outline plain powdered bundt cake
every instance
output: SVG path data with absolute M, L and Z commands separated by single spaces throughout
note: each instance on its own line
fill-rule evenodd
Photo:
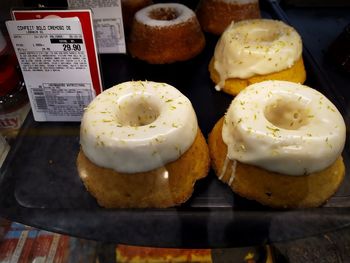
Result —
M 184 61 L 194 57 L 202 51 L 205 45 L 205 38 L 194 12 L 183 4 L 155 4 L 142 9 L 136 13 L 134 19 L 127 45 L 128 50 L 132 56 L 153 64 L 162 64 L 171 63 L 179 61 Z
M 203 30 L 217 35 L 221 35 L 223 33 L 227 26 L 231 24 L 231 22 L 237 22 L 243 20 L 260 18 L 260 14 L 259 1 L 257 0 L 201 0 L 198 5 L 196 12 L 199 21 Z
M 135 13 L 141 9 L 149 5 L 153 4 L 153 0 L 121 0 L 122 10 L 123 21 L 124 29 L 127 35 L 130 31 L 130 30 L 133 20 Z

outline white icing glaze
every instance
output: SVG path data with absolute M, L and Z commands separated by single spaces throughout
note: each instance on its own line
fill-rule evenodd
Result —
M 236 96 L 232 102 L 226 114 L 222 132 L 223 140 L 228 148 L 228 155 L 230 159 L 257 166 L 268 170 L 290 175 L 303 175 L 323 170 L 335 162 L 343 150 L 346 136 L 346 130 L 344 120 L 335 106 L 323 95 L 319 92 L 306 86 L 286 81 L 265 81 L 249 86 Z
M 154 4 L 146 7 L 138 11 L 135 15 L 135 19 L 140 23 L 153 27 L 166 27 L 175 25 L 183 23 L 194 17 L 195 17 L 195 13 L 191 9 L 184 5 L 175 3 L 161 3 L 159 4 Z M 177 13 L 177 17 L 170 20 L 160 20 L 150 17 L 150 13 L 156 10 L 170 10 Z
M 265 19 L 252 19 L 230 24 L 220 38 L 215 48 L 214 57 L 214 67 L 220 77 L 220 81 L 216 89 L 223 87 L 226 79 L 231 78 L 238 78 L 245 79 L 257 75 L 264 75 L 290 68 L 301 57 L 302 51 L 302 42 L 298 33 L 291 27 L 280 21 Z
M 218 176 L 219 180 L 223 180 L 222 179 L 224 176 L 226 172 L 228 163 L 229 161 L 229 159 L 226 155 L 226 158 L 225 158 L 223 166 L 221 172 L 220 176 L 219 177 Z
M 237 161 L 235 160 L 234 159 L 232 165 L 231 169 L 232 169 L 229 181 L 228 180 L 228 185 L 231 185 L 232 184 L 235 177 L 236 171 Z
M 82 149 L 85 155 L 94 163 L 99 166 L 109 168 L 119 172 L 132 173 L 149 171 L 163 166 L 168 163 L 177 159 L 192 145 L 197 133 L 197 119 L 190 101 L 179 91 L 168 84 L 144 81 L 122 83 L 104 91 L 91 102 L 85 111 L 81 122 L 80 139 Z
M 231 174 L 228 183 L 228 185 L 231 185 L 235 177 L 236 171 L 237 161 L 235 160 L 233 160 L 231 167 Z M 220 181 L 221 181 L 226 173 L 228 164 L 230 160 L 228 156 L 225 157 L 224 163 L 221 170 L 220 176 L 218 177 Z

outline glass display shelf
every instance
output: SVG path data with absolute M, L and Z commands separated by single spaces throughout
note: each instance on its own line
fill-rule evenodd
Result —
M 337 193 L 322 207 L 313 209 L 275 210 L 243 198 L 233 193 L 229 187 L 219 181 L 212 170 L 206 178 L 197 182 L 192 197 L 181 206 L 167 209 L 102 209 L 85 189 L 77 173 L 76 158 L 80 147 L 79 142 L 80 123 L 35 122 L 30 112 L 1 170 L 0 179 L 0 215 L 25 224 L 47 230 L 100 241 L 138 245 L 170 247 L 223 247 L 242 246 L 281 241 L 313 235 L 350 225 L 350 176 L 347 168 L 345 179 Z M 105 88 L 124 81 L 135 80 L 149 80 L 169 83 L 178 89 L 191 100 L 197 115 L 199 126 L 206 137 L 209 133 L 217 120 L 223 116 L 228 106 L 232 100 L 232 96 L 216 91 L 209 76 L 208 65 L 213 53 L 218 37 L 206 33 L 206 47 L 200 55 L 188 61 L 165 65 L 150 65 L 126 55 L 100 55 Z M 333 75 L 327 75 L 328 71 L 318 58 L 320 54 L 315 51 L 314 43 L 310 40 L 307 32 L 297 27 L 304 41 L 303 55 L 307 73 L 306 84 L 325 94 L 339 109 L 348 125 L 349 119 L 347 100 L 339 85 L 349 86 L 350 82 L 348 76 L 337 77 L 339 73 L 334 69 Z M 289 21 L 287 15 L 276 1 L 261 1 L 262 17 Z M 349 143 L 347 140 L 343 155 L 347 167 L 349 167 Z M 318 23 L 316 10 L 314 20 L 310 18 L 306 23 Z M 338 81 L 331 81 L 335 76 Z

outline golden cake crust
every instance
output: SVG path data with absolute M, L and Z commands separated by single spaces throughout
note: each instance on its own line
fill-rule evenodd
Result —
M 242 90 L 248 86 L 255 83 L 261 82 L 267 80 L 282 80 L 289 81 L 302 84 L 306 81 L 306 73 L 303 60 L 301 56 L 300 59 L 296 61 L 294 65 L 287 69 L 269 74 L 263 75 L 256 75 L 246 79 L 232 78 L 227 79 L 222 90 L 227 93 L 232 95 L 236 95 Z M 220 77 L 218 73 L 214 67 L 214 57 L 210 60 L 209 68 L 210 76 L 213 82 L 217 85 L 220 81 Z
M 231 179 L 232 167 L 232 162 L 230 159 L 226 170 L 221 180 L 229 185 L 234 192 L 246 198 L 254 200 L 266 205 L 276 208 L 302 208 L 317 207 L 323 204 L 336 192 L 344 178 L 345 172 L 345 168 L 341 155 L 334 164 L 324 170 L 304 176 L 290 176 L 268 171 L 254 166 L 237 162 L 235 177 Z M 223 117 L 216 124 L 210 134 L 208 140 L 213 169 L 218 177 L 221 175 L 227 153 L 227 145 L 223 142 L 221 133 L 223 122 Z
M 113 170 L 97 166 L 88 159 L 81 150 L 78 155 L 77 162 L 78 173 L 88 191 L 95 197 L 100 205 L 107 208 L 144 208 L 148 207 L 155 208 L 164 208 L 179 205 L 187 200 L 192 194 L 194 185 L 197 180 L 206 176 L 210 167 L 209 151 L 204 136 L 198 128 L 198 133 L 191 147 L 177 160 L 167 164 L 163 167 L 147 172 L 131 174 L 119 173 Z
M 170 262 L 174 263 L 187 262 L 197 262 L 210 263 L 212 262 L 211 255 L 211 249 L 200 249 L 166 248 L 148 247 L 136 246 L 124 245 L 118 244 L 116 250 L 116 257 L 118 263 L 129 263 L 148 262 L 157 263 Z
M 153 4 L 153 1 L 151 0 L 123 0 L 121 1 L 122 9 L 123 21 L 124 29 L 126 33 L 127 34 L 130 30 L 132 23 L 134 15 L 137 11 L 149 5 Z
M 221 35 L 228 25 L 233 21 L 237 22 L 238 21 L 249 19 L 260 18 L 260 10 L 258 0 L 256 3 L 236 4 L 228 3 L 224 1 L 210 0 L 205 0 L 200 2 L 197 8 L 196 13 L 200 24 L 204 31 L 212 33 L 217 35 Z
M 173 63 L 179 61 L 184 61 L 194 57 L 202 51 L 205 45 L 205 37 L 196 18 L 194 17 L 180 24 L 164 27 L 151 27 L 143 24 L 134 19 L 127 46 L 129 51 L 132 56 L 145 61 L 151 64 L 162 64 Z

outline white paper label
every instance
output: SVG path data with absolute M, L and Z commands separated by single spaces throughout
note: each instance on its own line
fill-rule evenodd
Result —
M 99 53 L 126 53 L 126 48 L 124 34 L 121 5 L 120 0 L 68 0 L 68 4 L 70 8 L 91 8 L 93 12 L 93 17 L 95 32 Z
M 6 21 L 7 27 L 20 64 L 25 81 L 35 120 L 38 121 L 80 121 L 84 109 L 93 98 L 95 94 L 92 83 L 87 55 L 81 25 L 78 18 L 62 18 L 58 19 L 49 19 Z

